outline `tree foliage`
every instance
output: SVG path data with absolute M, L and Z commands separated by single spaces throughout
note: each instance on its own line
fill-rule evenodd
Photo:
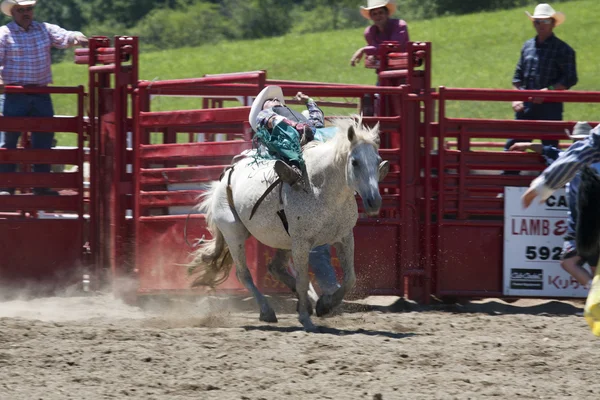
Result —
M 367 4 L 366 0 L 131 0 L 61 0 L 57 1 L 40 1 L 36 7 L 36 19 L 57 24 L 69 30 L 80 30 L 89 36 L 94 35 L 112 36 L 121 34 L 140 35 L 143 46 L 155 48 L 167 48 L 197 45 L 216 42 L 220 40 L 249 39 L 283 35 L 291 31 L 301 33 L 353 28 L 369 24 L 359 13 L 359 6 Z M 418 19 L 426 19 L 444 15 L 469 13 L 516 7 L 524 7 L 533 10 L 537 0 L 397 0 L 397 15 L 409 22 Z M 2 16 L 4 24 L 9 18 Z

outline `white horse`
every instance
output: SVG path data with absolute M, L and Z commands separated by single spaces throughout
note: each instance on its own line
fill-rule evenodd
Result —
M 207 226 L 213 239 L 203 242 L 195 252 L 189 270 L 191 274 L 200 273 L 192 285 L 216 286 L 228 278 L 232 261 L 236 264 L 237 279 L 254 295 L 260 308 L 260 321 L 277 322 L 275 314 L 267 300 L 257 288 L 247 267 L 245 255 L 245 240 L 251 236 L 267 246 L 278 249 L 268 271 L 295 292 L 298 298 L 299 321 L 307 331 L 316 330 L 311 320 L 312 307 L 307 294 L 309 287 L 308 262 L 309 251 L 318 245 L 334 244 L 344 275 L 341 287 L 333 293 L 320 296 L 316 306 L 317 316 L 323 316 L 341 303 L 345 295 L 355 285 L 353 228 L 357 223 L 358 213 L 355 191 L 362 199 L 367 215 L 378 215 L 382 200 L 379 192 L 378 170 L 381 159 L 378 154 L 379 140 L 379 126 L 369 129 L 363 126 L 360 118 L 334 120 L 337 131 L 336 136 L 324 143 L 310 142 L 303 151 L 306 168 L 304 187 L 297 191 L 285 183 L 282 188 L 271 191 L 258 206 L 251 219 L 251 213 L 259 198 L 276 178 L 273 169 L 273 161 L 258 161 L 252 158 L 242 159 L 205 193 L 199 207 L 206 215 Z M 291 253 L 297 277 L 293 278 L 282 268 Z

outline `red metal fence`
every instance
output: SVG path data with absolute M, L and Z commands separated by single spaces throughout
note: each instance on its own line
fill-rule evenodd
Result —
M 19 172 L 0 174 L 0 187 L 13 189 L 21 195 L 0 196 L 0 236 L 3 249 L 0 253 L 0 284 L 23 285 L 33 282 L 47 282 L 59 280 L 69 282 L 73 276 L 73 271 L 83 267 L 86 250 L 85 245 L 90 231 L 86 230 L 83 170 L 85 130 L 84 111 L 84 87 L 74 87 L 30 88 L 6 87 L 6 93 L 44 93 L 74 96 L 77 107 L 77 114 L 73 116 L 38 117 L 22 118 L 0 116 L 0 131 L 21 132 L 23 136 L 33 132 L 65 132 L 77 135 L 77 146 L 71 149 L 47 150 L 20 148 L 13 150 L 0 149 L 0 163 L 18 164 Z M 55 164 L 76 166 L 78 170 L 70 172 L 40 173 L 28 172 L 32 164 Z M 60 190 L 61 196 L 38 196 L 31 193 L 31 188 L 51 188 Z

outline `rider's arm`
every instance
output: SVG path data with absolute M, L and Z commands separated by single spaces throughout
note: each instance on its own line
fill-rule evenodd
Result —
M 324 127 L 324 114 L 322 110 L 318 107 L 315 101 L 311 97 L 307 101 L 306 106 L 309 113 L 309 121 L 313 124 L 315 128 L 320 128 Z
M 265 110 L 260 111 L 256 119 L 258 129 L 259 128 L 263 128 L 270 129 L 279 122 L 277 118 L 283 119 L 283 117 L 277 114 L 270 108 Z
M 583 140 L 576 142 L 553 163 L 537 178 L 531 183 L 530 187 L 544 200 L 550 196 L 554 191 L 569 182 L 584 165 L 600 162 L 600 129 L 596 128 L 592 132 L 589 137 Z
M 303 131 L 306 124 L 298 123 L 290 120 L 276 113 L 270 108 L 265 110 L 260 111 L 258 115 L 256 120 L 257 124 L 257 128 L 262 128 L 271 129 L 275 126 L 282 122 L 290 126 Z

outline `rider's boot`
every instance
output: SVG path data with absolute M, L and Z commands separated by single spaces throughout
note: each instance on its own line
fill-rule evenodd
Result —
M 381 182 L 389 172 L 390 167 L 390 163 L 388 160 L 384 160 L 379 164 L 378 173 L 378 181 Z
M 283 182 L 287 183 L 292 187 L 300 181 L 302 177 L 302 173 L 299 168 L 295 166 L 291 166 L 280 160 L 276 160 L 274 167 L 275 171 L 279 177 Z

